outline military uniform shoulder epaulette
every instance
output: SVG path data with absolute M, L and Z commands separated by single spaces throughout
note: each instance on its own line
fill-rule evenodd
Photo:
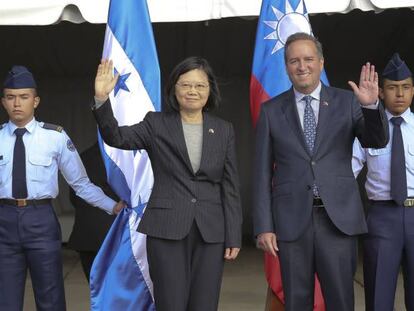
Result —
M 42 128 L 50 130 L 54 130 L 60 132 L 64 131 L 63 130 L 63 127 L 59 125 L 56 125 L 48 123 L 43 123 Z

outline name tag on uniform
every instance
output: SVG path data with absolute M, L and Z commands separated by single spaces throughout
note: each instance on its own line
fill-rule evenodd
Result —
M 391 149 L 390 145 L 389 145 L 384 148 L 376 149 L 372 148 L 368 148 L 368 152 L 370 156 L 379 156 L 384 155 L 390 153 L 391 153 Z

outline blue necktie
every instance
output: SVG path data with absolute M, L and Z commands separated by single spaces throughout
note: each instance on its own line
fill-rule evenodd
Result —
M 402 205 L 407 197 L 407 189 L 406 168 L 405 161 L 404 148 L 401 130 L 400 126 L 403 120 L 403 117 L 394 117 L 390 119 L 394 126 L 392 140 L 391 165 L 391 197 L 397 204 Z
M 308 95 L 301 99 L 305 101 L 304 120 L 304 134 L 306 143 L 310 152 L 312 153 L 313 151 L 316 134 L 316 121 L 314 113 L 311 104 L 312 100 L 312 96 Z
M 23 136 L 26 132 L 26 128 L 17 128 L 14 132 L 16 136 L 16 141 L 15 141 L 13 161 L 12 180 L 12 194 L 15 199 L 20 199 L 27 198 L 26 172 L 26 165 L 25 148 L 23 140 Z
M 312 100 L 312 96 L 308 95 L 307 95 L 302 98 L 305 102 L 304 118 L 303 119 L 304 125 L 303 127 L 304 131 L 304 135 L 306 143 L 311 154 L 313 153 L 313 151 L 316 135 L 316 121 L 315 117 L 314 112 L 311 105 Z M 312 187 L 313 194 L 315 197 L 319 197 L 319 192 L 317 187 L 316 184 L 313 184 Z

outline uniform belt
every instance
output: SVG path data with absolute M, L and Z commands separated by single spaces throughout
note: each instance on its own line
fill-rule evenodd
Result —
M 403 205 L 406 207 L 414 207 L 414 198 L 408 198 L 405 200 Z
M 323 207 L 324 205 L 324 204 L 321 198 L 319 197 L 314 197 L 313 200 L 313 206 L 318 207 Z
M 403 206 L 411 208 L 412 207 L 414 207 L 414 197 L 409 197 L 404 201 Z M 395 201 L 391 200 L 370 200 L 375 203 L 380 203 L 395 204 Z
M 0 203 L 6 205 L 10 205 L 20 207 L 24 207 L 30 205 L 40 205 L 49 204 L 51 203 L 51 199 L 41 199 L 37 200 L 25 199 L 0 199 Z

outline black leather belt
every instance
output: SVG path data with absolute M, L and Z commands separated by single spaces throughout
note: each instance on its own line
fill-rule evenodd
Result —
M 318 207 L 323 207 L 324 205 L 324 204 L 321 198 L 319 197 L 314 197 L 313 200 L 313 206 Z
M 40 205 L 49 204 L 51 203 L 51 199 L 41 199 L 37 200 L 23 199 L 0 199 L 0 203 L 6 205 L 10 205 L 20 207 L 24 207 L 30 205 Z
M 409 197 L 404 201 L 403 206 L 404 206 L 409 208 L 414 207 L 414 197 Z M 391 200 L 370 200 L 374 203 L 382 203 L 391 204 L 395 204 L 395 201 Z

